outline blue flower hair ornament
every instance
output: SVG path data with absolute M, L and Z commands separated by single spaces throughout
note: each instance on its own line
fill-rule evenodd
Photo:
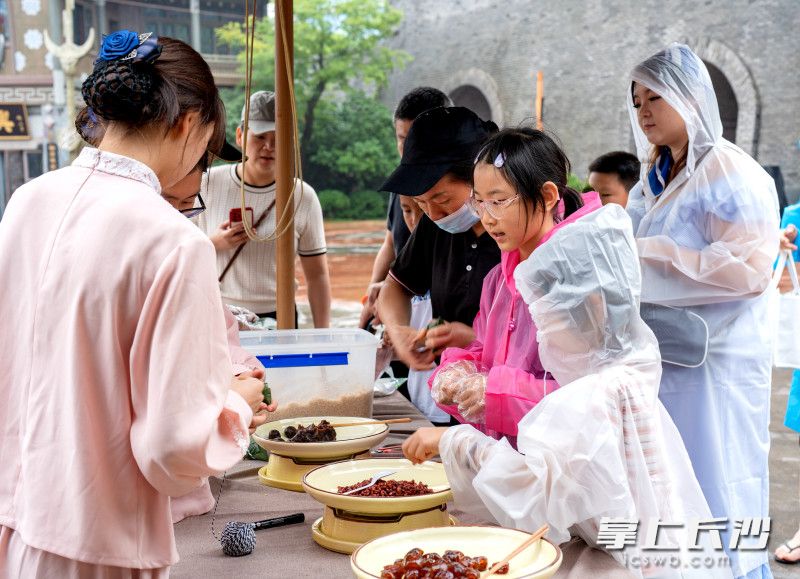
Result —
M 156 69 L 150 65 L 160 56 L 162 48 L 158 42 L 158 37 L 151 33 L 140 34 L 129 30 L 121 30 L 103 37 L 99 58 L 95 61 L 92 73 L 87 78 L 82 85 L 82 96 L 94 116 L 103 122 L 112 121 L 121 121 L 134 124 L 141 124 L 157 117 L 158 107 L 151 106 L 159 97 L 158 89 L 161 81 Z M 93 122 L 87 111 L 87 119 L 89 123 Z
M 158 43 L 158 37 L 151 32 L 139 33 L 129 30 L 122 30 L 103 36 L 100 52 L 95 65 L 105 62 L 116 61 L 126 61 L 150 63 L 154 62 L 161 54 L 161 47 Z

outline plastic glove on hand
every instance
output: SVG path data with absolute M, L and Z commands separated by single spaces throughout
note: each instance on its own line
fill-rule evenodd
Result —
M 454 402 L 458 405 L 458 411 L 463 417 L 471 422 L 478 423 L 483 423 L 485 418 L 485 393 L 486 389 L 487 375 L 482 373 L 475 373 L 466 377 L 460 382 L 458 391 L 454 398 Z
M 477 368 L 473 362 L 466 360 L 462 360 L 448 366 L 436 374 L 432 385 L 431 392 L 433 399 L 438 403 L 447 406 L 455 404 L 455 397 L 458 392 L 459 385 L 464 378 L 477 372 Z

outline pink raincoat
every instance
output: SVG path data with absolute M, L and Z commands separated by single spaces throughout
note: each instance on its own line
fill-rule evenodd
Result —
M 528 311 L 528 307 L 517 291 L 513 275 L 520 262 L 519 250 L 501 253 L 501 262 L 487 274 L 482 287 L 480 309 L 472 325 L 477 339 L 465 349 L 449 348 L 443 352 L 440 364 L 429 380 L 430 387 L 437 374 L 451 364 L 463 360 L 473 361 L 478 367 L 488 371 L 485 398 L 485 425 L 472 425 L 497 438 L 504 436 L 516 437 L 518 422 L 547 394 L 558 388 L 558 384 L 545 371 L 540 361 L 536 336 L 537 330 Z M 544 243 L 560 228 L 601 207 L 599 195 L 595 192 L 583 194 L 584 206 L 567 218 L 559 222 L 539 243 Z M 454 406 L 439 406 L 462 423 L 469 423 Z

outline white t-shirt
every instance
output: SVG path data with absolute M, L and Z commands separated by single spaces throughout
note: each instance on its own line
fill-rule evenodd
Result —
M 223 302 L 246 308 L 258 314 L 276 311 L 276 241 L 260 242 L 249 240 L 227 273 L 220 286 Z M 228 220 L 230 209 L 241 207 L 241 181 L 236 171 L 236 164 L 213 167 L 205 178 L 202 193 L 207 209 L 197 217 L 198 226 L 209 236 L 215 233 L 221 223 Z M 295 221 L 295 245 L 298 256 L 314 256 L 326 253 L 326 247 L 321 206 L 313 187 L 298 180 L 294 189 Z M 266 217 L 257 228 L 259 235 L 263 236 L 274 233 L 276 209 L 274 205 L 276 186 L 274 184 L 264 187 L 245 186 L 246 207 L 252 207 L 254 223 L 269 208 Z M 217 251 L 217 269 L 220 274 L 227 265 L 235 250 Z

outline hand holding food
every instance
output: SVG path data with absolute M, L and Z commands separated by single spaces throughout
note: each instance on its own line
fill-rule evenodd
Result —
M 475 340 L 476 335 L 472 327 L 460 322 L 444 322 L 429 328 L 426 335 L 424 343 L 425 347 L 437 354 L 446 348 L 450 347 L 465 348 Z
M 415 347 L 420 348 L 426 348 L 425 344 L 427 337 L 428 332 L 433 329 L 446 323 L 444 319 L 439 317 L 433 319 L 423 328 L 419 330 L 414 340 Z
M 264 387 L 263 378 L 264 374 L 262 369 L 258 369 L 239 374 L 233 378 L 231 383 L 230 388 L 241 396 L 250 407 L 255 415 L 259 411 L 264 400 L 263 393 Z
M 404 456 L 414 464 L 419 464 L 439 454 L 439 443 L 447 428 L 445 427 L 425 427 L 417 430 L 414 434 L 404 441 L 402 448 Z
M 370 283 L 368 287 L 366 294 L 362 300 L 362 311 L 359 323 L 359 327 L 363 328 L 370 319 L 372 319 L 372 326 L 377 326 L 381 324 L 376 305 L 377 299 L 384 284 L 383 280 L 382 282 Z
M 428 370 L 434 367 L 434 354 L 429 350 L 420 350 L 417 342 L 418 332 L 409 326 L 393 325 L 386 328 L 396 355 L 411 368 L 417 370 Z

